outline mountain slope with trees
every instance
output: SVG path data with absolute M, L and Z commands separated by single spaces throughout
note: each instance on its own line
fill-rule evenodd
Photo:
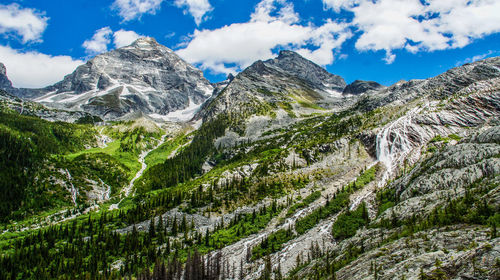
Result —
M 3 93 L 0 129 L 2 137 L 2 218 L 0 228 L 0 279 L 379 279 L 495 279 L 500 277 L 499 217 L 500 140 L 500 58 L 491 58 L 455 68 L 430 79 L 401 82 L 389 87 L 360 81 L 348 87 L 342 79 L 294 53 L 286 51 L 274 59 L 257 62 L 229 81 L 220 92 L 208 99 L 191 122 L 170 123 L 145 117 L 116 122 L 93 120 L 84 123 L 50 122 L 39 117 L 48 108 Z

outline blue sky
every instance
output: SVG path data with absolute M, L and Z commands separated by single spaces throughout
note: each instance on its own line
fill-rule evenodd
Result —
M 175 50 L 181 57 L 203 70 L 207 78 L 214 82 L 223 80 L 228 73 L 237 73 L 256 60 L 272 58 L 282 49 L 294 50 L 326 68 L 329 72 L 340 75 L 349 83 L 356 79 L 373 80 L 388 85 L 403 79 L 428 78 L 455 66 L 487 57 L 500 55 L 500 1 L 494 0 L 231 0 L 26 0 L 10 1 L 0 0 L 0 61 L 6 65 L 8 74 L 16 87 L 43 87 L 58 81 L 88 59 L 98 54 L 130 43 L 139 36 L 152 36 L 160 43 Z

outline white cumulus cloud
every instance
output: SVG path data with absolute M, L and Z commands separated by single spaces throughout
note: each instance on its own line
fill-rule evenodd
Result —
M 124 47 L 125 46 L 129 45 L 141 37 L 142 36 L 133 31 L 129 31 L 121 29 L 113 33 L 113 41 L 116 48 Z
M 334 59 L 334 50 L 352 35 L 346 25 L 329 20 L 320 26 L 315 26 L 309 23 L 303 25 L 299 23 L 299 16 L 294 10 L 292 4 L 282 0 L 263 0 L 256 7 L 249 21 L 244 23 L 235 23 L 212 30 L 196 30 L 182 48 L 176 52 L 188 62 L 200 65 L 202 69 L 208 69 L 218 73 L 232 73 L 248 66 L 256 60 L 272 58 L 274 56 L 273 51 L 276 47 L 284 47 L 295 50 L 313 61 L 323 65 L 331 64 Z
M 84 63 L 84 61 L 74 59 L 69 56 L 53 56 L 44 54 L 37 52 L 22 52 L 9 47 L 0 45 L 0 62 L 4 63 L 7 69 L 7 75 L 15 87 L 34 88 L 41 88 L 55 83 L 63 79 L 65 75 L 69 74 L 76 69 L 76 67 Z
M 110 27 L 103 27 L 95 32 L 92 38 L 85 41 L 84 42 L 82 46 L 85 48 L 87 54 L 91 55 L 95 55 L 100 53 L 105 52 L 108 50 L 108 44 L 110 44 L 113 32 Z
M 358 50 L 366 51 L 370 50 L 374 51 L 383 50 L 387 53 L 385 61 L 390 64 L 397 58 L 391 51 L 401 49 L 413 52 L 441 50 L 464 47 L 469 44 L 475 39 L 500 31 L 500 1 L 494 0 L 377 0 L 323 0 L 324 6 L 338 12 L 345 10 L 353 13 L 354 17 L 350 23 L 360 34 L 355 45 Z
M 194 19 L 196 24 L 198 25 L 204 20 L 204 16 L 213 9 L 211 5 L 208 0 L 175 0 L 174 5 L 180 8 L 183 8 L 185 13 L 188 13 L 192 15 Z
M 30 8 L 21 8 L 18 4 L 14 3 L 9 5 L 0 5 L 0 33 L 10 35 L 15 34 L 21 37 L 23 43 L 32 42 L 41 42 L 41 37 L 47 26 L 47 21 L 50 19 L 42 13 Z
M 113 9 L 118 11 L 119 16 L 122 17 L 123 21 L 125 22 L 140 18 L 144 14 L 155 14 L 160 8 L 163 0 L 115 0 L 112 6 Z

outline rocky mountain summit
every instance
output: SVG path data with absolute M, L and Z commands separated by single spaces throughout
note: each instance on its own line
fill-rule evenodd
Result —
M 345 94 L 350 94 L 357 95 L 365 93 L 370 92 L 378 91 L 386 87 L 374 81 L 365 81 L 357 80 L 352 83 L 348 85 L 344 88 L 342 93 Z
M 341 92 L 345 88 L 346 84 L 343 78 L 337 75 L 332 74 L 328 72 L 322 67 L 306 59 L 295 52 L 284 50 L 279 53 L 277 58 L 266 61 L 265 64 L 279 68 L 288 74 L 297 78 L 310 86 L 310 88 L 331 93 L 336 92 Z
M 310 114 L 314 112 L 343 106 L 351 102 L 348 98 L 341 96 L 346 84 L 342 77 L 330 73 L 321 67 L 292 51 L 281 51 L 276 58 L 263 61 L 257 61 L 240 73 L 206 106 L 206 110 L 199 113 L 206 119 L 212 119 L 221 112 L 233 114 L 237 118 L 244 119 L 256 113 L 263 115 L 267 112 L 275 112 L 279 119 L 284 115 L 294 116 L 302 114 Z
M 51 107 L 79 111 L 84 111 L 101 117 L 107 120 L 115 120 L 129 115 L 129 117 L 145 115 L 172 120 L 189 118 L 183 110 L 188 110 L 192 111 L 203 103 L 213 93 L 213 86 L 203 76 L 202 72 L 184 61 L 171 50 L 159 44 L 153 38 L 140 38 L 132 44 L 94 57 L 85 64 L 78 67 L 73 73 L 66 76 L 62 81 L 43 89 L 16 93 Z

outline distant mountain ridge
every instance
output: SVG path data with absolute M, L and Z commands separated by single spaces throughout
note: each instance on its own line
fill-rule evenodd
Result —
M 79 67 L 61 81 L 53 85 L 39 89 L 14 88 L 8 78 L 4 66 L 0 67 L 0 87 L 14 95 L 32 100 L 52 108 L 73 111 L 81 111 L 98 116 L 105 120 L 136 119 L 143 116 L 148 116 L 159 121 L 179 121 L 184 122 L 192 120 L 198 111 L 197 118 L 213 115 L 221 109 L 219 103 L 231 96 L 231 100 L 224 101 L 225 106 L 250 112 L 258 110 L 264 103 L 274 104 L 278 101 L 298 108 L 305 104 L 327 108 L 344 107 L 356 101 L 355 95 L 376 91 L 385 88 L 377 83 L 360 81 L 347 85 L 342 77 L 330 73 L 320 66 L 292 51 L 282 50 L 276 58 L 263 61 L 257 61 L 235 77 L 231 75 L 223 82 L 212 84 L 204 77 L 201 71 L 183 60 L 170 49 L 158 43 L 152 38 L 145 38 L 136 39 L 131 45 L 98 55 Z M 200 111 L 203 103 L 208 100 L 213 105 L 205 112 Z M 288 92 L 288 96 L 270 96 L 269 92 L 284 92 Z M 218 95 L 209 100 L 213 93 Z M 210 107 L 206 103 L 203 108 Z
M 320 66 L 306 59 L 293 51 L 281 51 L 276 58 L 264 61 L 258 60 L 240 73 L 212 100 L 200 114 L 206 119 L 211 119 L 222 112 L 230 113 L 244 118 L 256 113 L 264 114 L 275 109 L 284 110 L 291 114 L 296 114 L 292 111 L 308 110 L 316 106 L 327 108 L 348 102 L 346 98 L 342 96 L 342 91 L 347 85 L 342 77 L 330 73 Z

